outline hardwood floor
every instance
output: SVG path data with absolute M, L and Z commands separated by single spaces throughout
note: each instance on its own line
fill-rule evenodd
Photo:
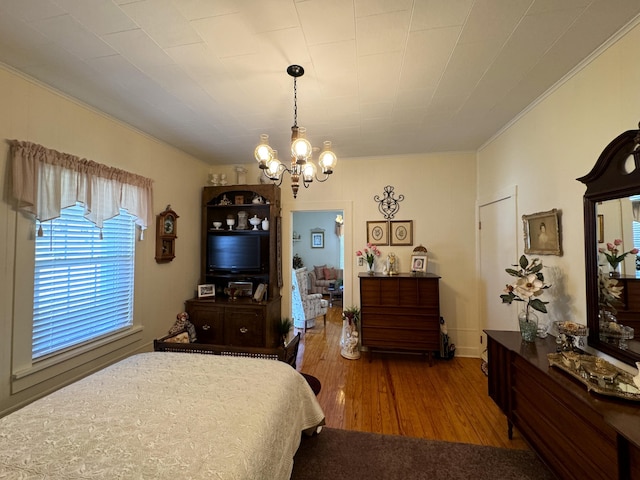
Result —
M 451 360 L 434 360 L 432 368 L 422 355 L 375 353 L 370 362 L 370 353 L 364 352 L 359 360 L 347 360 L 340 355 L 341 306 L 329 308 L 326 329 L 321 318 L 316 319 L 316 326 L 305 331 L 295 329 L 302 333 L 297 366 L 298 370 L 317 377 L 323 383 L 318 399 L 325 412 L 327 427 L 442 440 L 519 449 L 529 449 L 515 428 L 512 440 L 507 439 L 507 419 L 489 397 L 487 391 L 487 379 L 481 370 L 481 359 L 455 357 Z

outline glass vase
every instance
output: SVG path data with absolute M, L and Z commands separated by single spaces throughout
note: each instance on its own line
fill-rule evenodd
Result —
M 610 278 L 620 278 L 621 274 L 621 263 L 618 263 L 614 265 L 610 264 L 610 269 L 609 274 Z
M 534 342 L 538 333 L 538 318 L 536 314 L 532 311 L 523 310 L 525 311 L 520 312 L 518 316 L 520 332 L 523 340 L 527 342 Z
M 367 263 L 367 273 L 370 275 L 374 275 L 375 271 L 375 263 L 373 262 L 369 263 Z

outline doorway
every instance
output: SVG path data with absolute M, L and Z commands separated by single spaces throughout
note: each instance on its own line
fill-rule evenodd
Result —
M 334 200 L 319 202 L 301 202 L 299 198 L 298 201 L 283 205 L 282 218 L 282 257 L 283 279 L 282 297 L 283 315 L 292 318 L 292 280 L 293 258 L 296 253 L 301 256 L 304 266 L 312 270 L 315 265 L 331 264 L 342 269 L 344 287 L 342 305 L 351 305 L 353 293 L 353 254 L 352 250 L 353 207 L 352 202 Z M 324 229 L 324 248 L 311 248 L 311 229 Z M 337 215 L 342 215 L 344 222 L 341 236 L 336 235 L 335 222 Z M 319 218 L 314 218 L 314 214 L 324 214 L 326 218 L 326 223 L 318 223 Z M 304 253 L 304 248 L 310 253 Z M 325 261 L 326 255 L 330 255 Z M 332 241 L 334 246 L 330 247 Z

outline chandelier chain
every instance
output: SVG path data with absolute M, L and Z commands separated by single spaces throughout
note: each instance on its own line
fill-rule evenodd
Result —
M 297 80 L 294 76 L 294 127 L 297 127 Z

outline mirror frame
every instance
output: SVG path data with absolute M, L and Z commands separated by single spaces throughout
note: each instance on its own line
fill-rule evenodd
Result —
M 587 188 L 583 198 L 584 216 L 585 271 L 586 289 L 587 323 L 589 330 L 588 345 L 621 361 L 632 365 L 640 359 L 640 354 L 622 350 L 599 340 L 598 299 L 598 258 L 596 205 L 600 202 L 640 194 L 640 151 L 638 147 L 640 143 L 640 130 L 629 130 L 616 137 L 602 152 L 592 170 L 586 176 L 576 179 L 585 184 Z M 634 160 L 634 169 L 629 172 L 625 169 L 630 155 Z

